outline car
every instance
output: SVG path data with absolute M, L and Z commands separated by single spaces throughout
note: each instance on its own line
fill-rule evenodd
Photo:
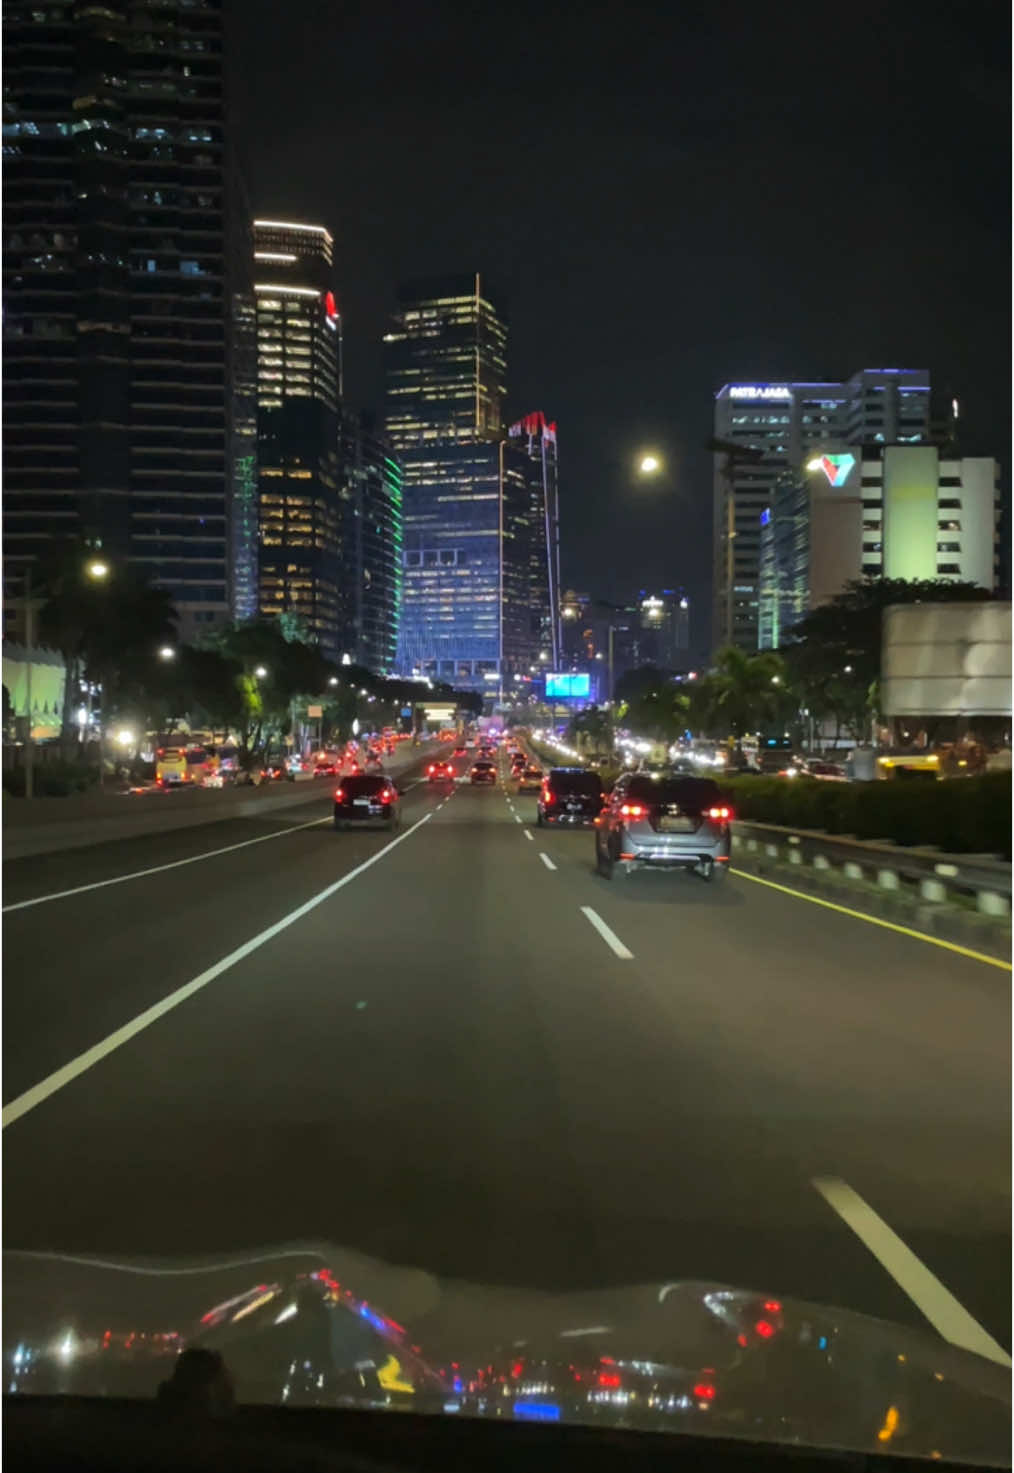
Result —
M 400 806 L 398 788 L 389 777 L 363 774 L 344 777 L 334 795 L 334 829 L 342 829 L 352 824 L 372 823 L 391 828 L 397 827 L 400 821 Z
M 523 769 L 519 769 L 515 774 L 518 784 L 518 792 L 540 791 L 544 777 L 542 769 L 533 765 L 526 765 Z
M 512 755 L 510 764 L 512 773 L 514 775 L 528 765 L 527 759 L 524 754 L 519 752 Z
M 537 826 L 552 825 L 591 826 L 601 812 L 603 804 L 603 785 L 599 775 L 580 767 L 560 767 L 551 769 L 543 780 L 537 806 Z
M 479 749 L 478 756 L 483 759 L 492 759 L 495 755 L 495 751 L 493 747 L 488 744 L 483 744 Z
M 805 775 L 824 781 L 847 781 L 847 774 L 844 767 L 836 763 L 820 759 L 808 759 L 804 766 Z
M 453 750 L 452 755 L 456 757 L 464 757 L 467 753 L 466 747 L 462 744 L 457 744 Z
M 427 769 L 428 782 L 453 781 L 455 776 L 453 767 L 448 761 L 437 761 L 430 764 Z
M 313 775 L 315 779 L 323 777 L 333 777 L 338 775 L 340 770 L 340 763 L 332 759 L 326 759 L 317 762 L 314 767 Z
M 604 878 L 613 879 L 617 872 L 627 874 L 638 868 L 678 869 L 691 871 L 707 881 L 721 879 L 727 872 L 731 848 L 730 821 L 734 813 L 713 779 L 675 774 L 633 774 L 621 775 L 596 825 L 595 842 L 596 869 Z
M 470 783 L 475 784 L 483 783 L 496 784 L 496 767 L 490 760 L 481 759 L 473 763 L 470 772 Z

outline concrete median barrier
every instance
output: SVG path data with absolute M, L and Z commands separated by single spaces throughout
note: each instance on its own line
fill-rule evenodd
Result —
M 319 800 L 325 803 L 337 779 L 313 779 L 301 782 L 272 784 L 257 788 L 194 789 L 182 792 L 134 794 L 89 794 L 59 799 L 3 798 L 2 859 L 6 861 L 242 818 L 252 820 Z M 384 771 L 395 778 L 428 756 L 439 744 L 427 743 L 404 751 L 400 749 L 384 763 Z

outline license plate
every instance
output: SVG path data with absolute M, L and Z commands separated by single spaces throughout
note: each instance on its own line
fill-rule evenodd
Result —
M 687 817 L 663 815 L 659 819 L 659 832 L 693 832 L 697 826 L 693 819 Z
M 368 799 L 354 799 L 354 806 L 360 808 L 369 808 L 371 805 Z

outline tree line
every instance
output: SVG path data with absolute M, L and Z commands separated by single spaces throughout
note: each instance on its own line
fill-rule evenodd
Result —
M 401 711 L 420 700 L 419 683 L 389 678 L 357 665 L 337 664 L 325 658 L 301 619 L 291 614 L 228 622 L 189 644 L 178 641 L 178 615 L 168 592 L 152 584 L 135 567 L 76 541 L 55 545 L 36 568 L 33 593 L 39 602 L 35 642 L 60 652 L 65 668 L 62 739 L 67 757 L 72 755 L 80 736 L 77 714 L 84 687 L 99 687 L 102 725 L 134 732 L 170 734 L 184 726 L 235 738 L 242 763 L 251 766 L 296 726 L 305 725 L 307 705 L 321 705 L 320 730 L 325 740 L 346 741 L 357 717 L 365 730 L 399 724 Z M 480 714 L 482 697 L 436 682 L 425 692 L 430 699 L 455 700 L 461 708 Z
M 963 602 L 989 600 L 993 595 L 973 583 L 961 582 L 864 578 L 848 583 L 841 593 L 800 620 L 779 650 L 749 653 L 730 645 L 717 652 L 711 670 L 696 680 L 675 681 L 672 674 L 648 665 L 629 672 L 617 680 L 615 721 L 647 739 L 670 744 L 689 731 L 696 737 L 724 740 L 759 731 L 788 731 L 799 739 L 811 719 L 818 726 L 834 725 L 835 733 L 858 743 L 868 738 L 879 711 L 882 622 L 885 609 L 894 604 L 925 602 Z M 611 728 L 610 714 L 600 708 L 580 713 L 571 724 L 572 735 L 594 746 Z

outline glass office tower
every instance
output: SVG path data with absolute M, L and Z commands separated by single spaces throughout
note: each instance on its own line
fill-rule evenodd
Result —
M 3 344 L 5 374 L 3 451 L 5 571 L 9 586 L 17 586 L 26 564 L 42 555 L 52 539 L 86 535 L 129 560 L 172 594 L 186 639 L 230 614 L 228 505 L 236 475 L 231 458 L 250 449 L 231 435 L 227 367 L 232 303 L 227 222 L 236 204 L 236 176 L 226 138 L 223 77 L 225 35 L 221 0 L 164 0 L 157 7 L 139 0 L 111 0 L 101 6 L 10 2 L 3 14 L 4 60 Z
M 350 620 L 349 597 L 342 564 L 343 500 L 339 460 L 339 315 L 331 286 L 332 238 L 322 225 L 271 219 L 254 220 L 254 289 L 257 321 L 259 557 L 258 607 L 261 614 L 293 613 L 329 659 L 338 660 L 345 649 Z

